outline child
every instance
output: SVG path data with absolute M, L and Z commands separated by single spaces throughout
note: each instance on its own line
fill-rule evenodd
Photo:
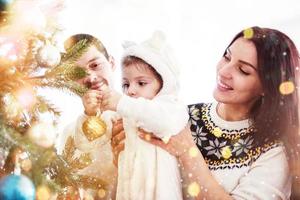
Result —
M 182 190 L 178 166 L 177 159 L 165 151 L 140 139 L 138 133 L 138 128 L 151 132 L 167 143 L 171 136 L 180 132 L 185 126 L 188 120 L 188 116 L 186 106 L 179 101 L 177 97 L 178 88 L 178 69 L 170 48 L 161 32 L 155 32 L 151 38 L 140 44 L 127 43 L 122 60 L 122 66 L 123 90 L 126 95 L 122 96 L 115 91 L 107 89 L 102 92 L 102 108 L 116 111 L 123 119 L 124 127 L 126 136 L 125 143 L 125 149 L 120 155 L 119 160 L 117 192 L 117 199 L 128 200 L 153 200 L 177 200 L 182 199 Z

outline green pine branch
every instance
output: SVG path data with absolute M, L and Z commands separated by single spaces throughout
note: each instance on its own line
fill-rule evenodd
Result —
M 86 70 L 73 64 L 74 63 L 65 62 L 67 63 L 63 63 L 46 72 L 44 76 L 45 78 L 50 79 L 50 78 L 68 81 L 72 80 L 74 81 L 82 78 L 86 76 L 87 74 Z
M 62 92 L 70 93 L 70 92 L 79 96 L 83 96 L 88 89 L 80 84 L 74 81 L 68 81 L 51 79 L 39 78 L 33 78 L 29 80 L 31 81 L 30 82 L 36 86 L 41 87 L 45 87 L 54 88 L 64 91 Z
M 52 181 L 48 180 L 44 172 L 44 168 L 48 165 L 53 162 L 56 157 L 56 155 L 54 147 L 46 149 L 35 144 L 27 137 L 22 135 L 15 130 L 3 124 L 3 122 L 1 119 L 0 126 L 0 136 L 1 146 L 4 150 L 9 151 L 13 148 L 17 147 L 21 149 L 28 154 L 30 159 L 32 163 L 32 168 L 30 172 L 21 171 L 22 173 L 30 177 L 33 181 L 36 186 L 43 184 L 47 184 L 52 190 L 57 191 L 61 186 L 56 184 Z M 8 158 L 5 163 L 7 165 L 7 169 L 11 168 L 14 164 Z
M 63 55 L 61 61 L 64 62 L 68 62 L 73 63 L 77 60 L 87 51 L 90 46 L 90 44 L 87 39 L 83 39 L 77 42 L 77 43 L 67 50 L 66 54 Z
M 63 156 L 57 154 L 54 147 L 48 148 L 44 148 L 39 146 L 35 144 L 27 137 L 20 134 L 13 129 L 5 125 L 1 119 L 0 121 L 0 148 L 4 149 L 5 151 L 9 151 L 16 147 L 21 149 L 28 154 L 30 159 L 32 163 L 32 169 L 28 172 L 21 171 L 23 175 L 24 174 L 31 178 L 35 186 L 43 185 L 47 185 L 52 191 L 57 192 L 63 188 L 67 186 L 73 186 L 77 188 L 87 188 L 94 189 L 105 188 L 107 187 L 107 183 L 101 179 L 85 175 L 77 175 L 77 169 L 72 168 Z M 8 158 L 6 161 L 7 168 L 13 168 L 13 163 Z

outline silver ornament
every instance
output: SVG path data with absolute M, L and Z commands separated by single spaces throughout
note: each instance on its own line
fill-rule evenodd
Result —
M 36 57 L 37 60 L 39 65 L 42 67 L 47 67 L 49 68 L 54 67 L 58 65 L 61 59 L 61 56 L 59 50 L 54 46 L 50 44 L 47 44 L 39 49 L 37 54 Z

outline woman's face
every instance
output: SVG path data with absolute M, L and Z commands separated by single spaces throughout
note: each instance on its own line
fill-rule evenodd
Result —
M 246 106 L 250 108 L 257 98 L 263 94 L 260 80 L 258 75 L 257 56 L 256 48 L 252 42 L 243 38 L 239 38 L 227 49 L 226 53 L 219 62 L 217 66 L 217 84 L 213 94 L 215 99 L 219 102 L 226 104 L 234 104 L 239 105 Z

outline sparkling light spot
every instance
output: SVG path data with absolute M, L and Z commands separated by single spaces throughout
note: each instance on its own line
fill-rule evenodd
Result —
M 166 144 L 169 142 L 170 138 L 170 136 L 166 136 L 162 138 L 162 141 Z
M 90 194 L 87 193 L 85 194 L 83 199 L 86 200 L 94 200 L 94 197 Z
M 32 107 L 36 102 L 36 97 L 33 89 L 29 87 L 24 87 L 26 88 L 22 88 L 16 92 L 16 97 L 18 101 L 22 107 L 28 109 L 32 108 Z
M 243 32 L 245 40 L 246 39 L 250 39 L 254 36 L 254 32 L 252 28 L 247 28 L 249 29 L 245 29 Z
M 198 184 L 195 182 L 191 183 L 188 187 L 188 193 L 191 197 L 195 197 L 199 195 L 200 191 L 200 189 L 199 184 Z
M 231 157 L 232 155 L 232 154 L 231 150 L 229 146 L 225 146 L 227 147 L 222 148 L 221 153 L 224 159 L 227 159 Z
M 150 141 L 151 139 L 151 135 L 150 134 L 146 134 L 145 136 L 145 140 Z
M 106 191 L 103 189 L 99 189 L 97 194 L 98 194 L 99 199 L 100 198 L 104 198 L 106 194 Z
M 46 200 L 50 199 L 51 195 L 49 188 L 46 186 L 39 186 L 37 189 L 36 196 L 37 200 Z
M 282 95 L 288 95 L 294 92 L 295 88 L 294 84 L 292 83 L 294 82 L 288 81 L 284 81 L 286 82 L 282 82 L 279 87 L 279 90 Z
M 189 150 L 189 155 L 192 157 L 196 157 L 197 156 L 199 152 L 198 148 L 194 147 L 191 147 Z
M 18 116 L 22 111 L 22 108 L 19 103 L 15 96 L 9 93 L 7 94 L 5 94 L 2 99 L 5 106 L 4 105 L 4 110 L 8 118 L 14 118 Z
M 42 123 L 35 124 L 29 129 L 28 134 L 29 137 L 33 142 L 42 147 L 47 148 L 51 147 L 53 145 L 56 138 L 56 131 L 53 125 L 49 123 L 44 122 L 40 122 Z
M 213 133 L 216 137 L 220 137 L 222 134 L 222 130 L 220 128 L 216 127 L 215 129 L 214 127 Z
M 12 43 L 5 43 L 7 44 L 2 44 L 0 47 L 0 56 L 4 56 L 2 57 L 8 56 L 10 51 L 14 48 L 14 44 Z

